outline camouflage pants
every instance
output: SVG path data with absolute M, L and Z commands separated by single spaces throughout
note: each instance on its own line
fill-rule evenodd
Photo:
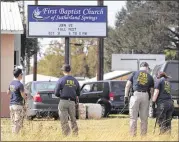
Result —
M 18 133 L 22 127 L 23 125 L 24 113 L 23 106 L 19 105 L 11 105 L 10 108 L 10 116 L 12 124 L 12 133 Z
M 165 100 L 157 104 L 157 121 L 159 125 L 160 129 L 160 134 L 167 133 L 171 134 L 171 125 L 172 117 L 174 109 L 174 106 L 172 101 L 170 100 Z
M 64 100 L 61 99 L 58 107 L 59 109 L 59 113 L 61 124 L 62 130 L 62 134 L 66 136 L 70 134 L 70 129 L 68 121 L 68 117 L 70 116 L 71 124 L 72 126 L 72 130 L 74 135 L 78 135 L 78 128 L 76 120 L 76 112 L 75 103 L 74 101 Z

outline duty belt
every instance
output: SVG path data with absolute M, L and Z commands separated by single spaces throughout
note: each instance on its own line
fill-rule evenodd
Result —
M 145 91 L 141 90 L 140 91 L 136 90 L 133 92 L 137 91 L 138 92 L 144 92 L 145 93 L 149 91 Z
M 63 100 L 76 101 L 74 98 L 67 97 L 61 97 L 59 98 Z

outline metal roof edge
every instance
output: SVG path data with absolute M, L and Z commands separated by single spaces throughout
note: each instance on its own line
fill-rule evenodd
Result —
M 5 30 L 1 30 L 1 34 L 23 34 L 25 32 L 23 31 L 13 31 Z
M 105 80 L 110 80 L 124 76 L 129 74 L 133 72 L 134 71 L 130 71 L 128 72 L 120 75 L 114 76 L 116 77 L 112 77 L 108 79 Z
M 17 0 L 16 2 L 9 2 L 3 1 L 5 2 L 1 2 L 1 33 L 4 34 L 23 34 L 24 32 L 24 31 L 21 15 L 20 11 Z

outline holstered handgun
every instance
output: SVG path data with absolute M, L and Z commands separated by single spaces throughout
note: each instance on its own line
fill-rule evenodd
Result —
M 129 98 L 129 102 L 131 97 L 131 95 L 132 97 L 134 92 L 132 87 L 130 87 L 129 92 L 129 96 L 128 94 Z
M 149 97 L 149 101 L 151 98 L 151 93 L 149 89 L 148 92 L 147 90 Z

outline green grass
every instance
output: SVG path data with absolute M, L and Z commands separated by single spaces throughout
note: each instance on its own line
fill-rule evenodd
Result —
M 1 140 L 4 141 L 178 141 L 178 120 L 173 118 L 172 123 L 172 132 L 171 136 L 166 134 L 164 135 L 158 135 L 159 130 L 157 126 L 155 134 L 153 134 L 153 130 L 155 121 L 155 119 L 149 119 L 148 128 L 148 135 L 144 137 L 140 137 L 140 121 L 138 121 L 138 133 L 137 137 L 134 138 L 129 136 L 129 118 L 125 118 L 125 116 L 122 116 L 122 118 L 108 118 L 97 120 L 79 120 L 77 121 L 79 129 L 79 136 L 77 137 L 70 136 L 68 137 L 62 137 L 61 132 L 60 121 L 48 120 L 43 120 L 37 119 L 33 121 L 27 121 L 25 120 L 23 129 L 21 131 L 18 135 L 13 135 L 11 132 L 11 124 L 10 119 L 1 119 Z

